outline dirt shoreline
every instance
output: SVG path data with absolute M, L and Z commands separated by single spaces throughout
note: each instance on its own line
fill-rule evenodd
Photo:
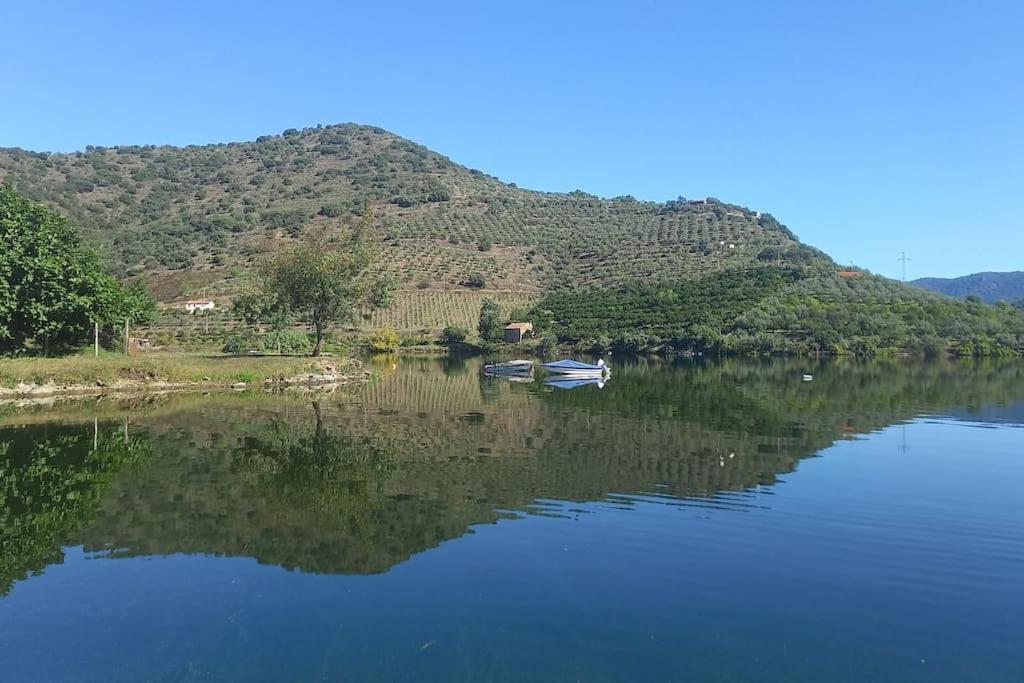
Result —
M 120 394 L 136 394 L 178 392 L 238 391 L 247 390 L 327 389 L 354 384 L 361 384 L 369 381 L 373 373 L 367 370 L 354 373 L 312 372 L 289 378 L 271 378 L 261 382 L 223 381 L 173 382 L 158 380 L 121 379 L 109 382 L 99 380 L 92 384 L 63 384 L 52 382 L 41 384 L 22 382 L 12 388 L 0 387 L 0 401 L 73 397 L 87 398 L 115 393 Z

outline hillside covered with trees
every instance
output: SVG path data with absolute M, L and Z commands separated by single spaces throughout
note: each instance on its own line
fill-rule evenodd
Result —
M 344 124 L 287 131 L 248 142 L 181 147 L 147 146 L 92 148 L 66 155 L 0 148 L 0 182 L 64 215 L 118 276 L 145 280 L 160 301 L 175 301 L 202 292 L 226 302 L 239 294 L 268 254 L 280 254 L 319 236 L 351 231 L 369 216 L 378 257 L 366 277 L 386 276 L 398 288 L 391 305 L 355 324 L 396 328 L 406 334 L 435 334 L 448 325 L 470 327 L 483 300 L 498 301 L 504 315 L 531 308 L 539 332 L 583 348 L 636 350 L 657 348 L 731 353 L 873 353 L 906 350 L 935 354 L 951 351 L 964 355 L 1015 354 L 1024 349 L 1024 314 L 1010 305 L 988 306 L 978 300 L 956 300 L 836 264 L 829 256 L 805 244 L 769 214 L 707 198 L 654 203 L 628 197 L 602 198 L 582 192 L 550 193 L 526 190 L 503 182 L 379 128 Z
M 959 298 L 965 298 L 969 296 L 976 296 L 986 303 L 994 303 L 1001 301 L 1024 303 L 1024 271 L 1012 272 L 982 272 L 955 278 L 922 278 L 912 281 L 913 285 Z
M 378 128 L 345 124 L 291 131 L 250 142 L 185 147 L 149 146 L 94 148 L 71 154 L 51 154 L 12 149 L 0 149 L 0 179 L 28 198 L 56 208 L 78 226 L 85 240 L 97 247 L 119 275 L 145 275 L 161 298 L 171 299 L 206 285 L 212 291 L 231 291 L 235 277 L 258 257 L 317 229 L 356 223 L 368 203 L 376 211 L 380 238 L 386 244 L 385 263 L 405 288 L 431 290 L 463 287 L 479 275 L 485 289 L 536 291 L 563 284 L 609 285 L 647 277 L 694 275 L 752 262 L 766 246 L 791 247 L 799 244 L 793 235 L 769 215 L 722 203 L 644 202 L 628 197 L 604 199 L 581 192 L 558 194 L 524 190 L 455 163 L 437 153 Z

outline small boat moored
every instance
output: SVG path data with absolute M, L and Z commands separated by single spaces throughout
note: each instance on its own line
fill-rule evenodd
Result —
M 504 362 L 485 364 L 483 369 L 485 373 L 492 374 L 525 374 L 531 372 L 533 368 L 533 360 L 513 360 Z
M 597 363 L 587 363 L 570 359 L 566 359 L 542 364 L 542 368 L 551 373 L 567 376 L 578 377 L 603 377 L 610 373 L 610 369 L 605 364 L 603 359 L 599 359 Z

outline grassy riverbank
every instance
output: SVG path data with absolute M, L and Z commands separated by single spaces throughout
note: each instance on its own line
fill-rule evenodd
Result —
M 56 393 L 87 388 L 144 388 L 148 386 L 181 385 L 199 388 L 248 384 L 299 382 L 304 378 L 310 380 L 362 376 L 363 372 L 359 362 L 351 358 L 311 358 L 307 356 L 238 356 L 148 353 L 135 356 L 73 356 L 58 358 L 21 358 L 0 360 L 0 389 L 29 391 Z

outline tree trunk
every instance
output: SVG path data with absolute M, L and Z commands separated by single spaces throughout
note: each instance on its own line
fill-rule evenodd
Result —
M 313 401 L 312 405 L 315 415 L 316 420 L 315 433 L 315 437 L 316 441 L 320 441 L 323 433 L 323 424 L 320 401 Z
M 314 325 L 316 338 L 315 345 L 312 352 L 312 356 L 316 357 L 320 357 L 324 333 L 322 322 L 314 321 Z

